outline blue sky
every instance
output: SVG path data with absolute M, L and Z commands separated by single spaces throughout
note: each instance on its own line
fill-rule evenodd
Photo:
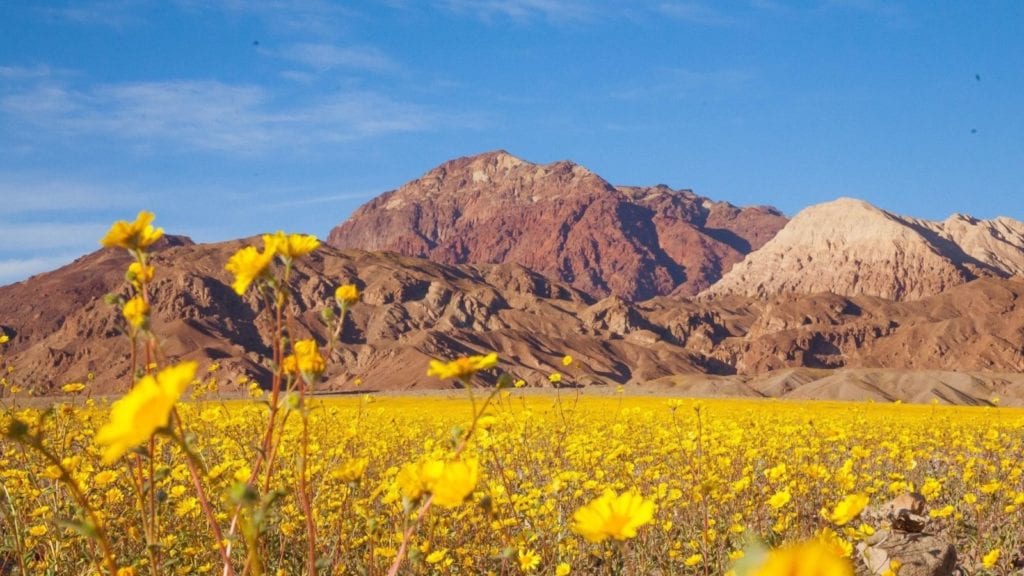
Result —
M 324 235 L 369 198 L 407 182 L 447 159 L 501 148 L 532 162 L 572 159 L 617 184 L 666 184 L 737 204 L 771 204 L 792 215 L 803 207 L 845 195 L 861 197 L 893 212 L 940 220 L 955 212 L 1024 219 L 1024 12 L 1024 2 L 891 2 L 883 0 L 616 1 L 550 0 L 387 0 L 337 3 L 318 0 L 87 0 L 70 3 L 8 0 L 0 4 L 0 230 L 0 285 L 54 268 L 94 249 L 109 223 L 150 208 L 166 231 L 212 242 L 280 229 Z

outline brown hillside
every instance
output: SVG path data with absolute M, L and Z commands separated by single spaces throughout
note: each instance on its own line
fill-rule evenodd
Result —
M 395 255 L 322 247 L 297 268 L 296 337 L 322 336 L 317 309 L 341 282 L 357 282 L 364 299 L 353 311 L 324 388 L 348 389 L 357 375 L 372 389 L 409 389 L 450 386 L 425 376 L 427 360 L 497 350 L 504 368 L 534 385 L 544 385 L 550 371 L 566 371 L 568 383 L 648 383 L 687 374 L 703 382 L 698 388 L 715 387 L 710 375 L 732 375 L 727 388 L 789 369 L 851 369 L 973 372 L 975 380 L 944 378 L 955 388 L 958 382 L 990 382 L 982 375 L 1024 371 L 1024 280 L 992 278 L 973 281 L 919 301 L 899 302 L 868 296 L 848 297 L 831 294 L 781 295 L 764 301 L 740 296 L 695 300 L 661 297 L 634 305 L 615 296 L 596 301 L 585 293 L 516 265 L 447 265 Z M 0 289 L 0 320 L 12 339 L 4 351 L 17 370 L 8 379 L 39 394 L 52 393 L 65 383 L 96 374 L 93 391 L 120 391 L 129 385 L 126 342 L 117 312 L 102 301 L 105 294 L 123 290 L 127 254 L 104 249 L 58 270 Z M 224 262 L 244 241 L 202 245 L 174 239 L 153 255 L 159 271 L 153 289 L 154 327 L 168 360 L 191 358 L 222 364 L 221 376 L 251 375 L 266 381 L 269 319 L 257 313 L 253 295 L 240 299 L 230 288 Z M 774 378 L 774 385 L 756 389 L 760 395 L 792 395 L 796 389 L 823 378 Z M 568 352 L 577 359 L 570 370 L 563 370 L 559 359 Z M 921 388 L 905 384 L 900 394 L 921 398 Z M 819 383 L 814 394 L 833 398 L 838 392 Z M 871 387 L 843 388 L 846 395 Z M 889 376 L 871 381 L 902 382 Z

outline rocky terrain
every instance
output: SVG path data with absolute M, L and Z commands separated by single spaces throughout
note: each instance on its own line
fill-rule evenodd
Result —
M 395 252 L 448 264 L 508 263 L 521 265 L 597 297 L 614 295 L 633 302 L 667 294 L 693 295 L 717 281 L 734 264 L 772 238 L 787 220 L 779 211 L 766 207 L 741 208 L 664 186 L 644 187 L 614 186 L 584 167 L 565 161 L 539 166 L 500 151 L 449 161 L 404 186 L 381 195 L 355 211 L 348 220 L 330 232 L 328 243 L 336 247 Z
M 761 298 L 780 294 L 828 292 L 848 296 L 864 295 L 896 300 L 917 300 L 979 278 L 1005 278 L 1024 273 L 1024 222 L 1006 218 L 982 220 L 959 214 L 939 223 L 891 214 L 860 200 L 843 198 L 835 201 L 810 207 L 797 214 L 780 232 L 760 249 L 735 266 L 716 284 L 703 293 L 708 296 L 736 294 Z
M 322 247 L 296 270 L 296 336 L 322 335 L 317 310 L 341 283 L 356 282 L 364 299 L 351 313 L 324 389 L 349 391 L 358 376 L 368 389 L 419 389 L 451 386 L 426 376 L 427 360 L 497 350 L 503 368 L 535 386 L 547 385 L 546 375 L 562 370 L 566 384 L 620 384 L 690 393 L 790 397 L 986 403 L 996 396 L 1012 404 L 1024 399 L 1020 376 L 1008 373 L 1024 371 L 1024 280 L 989 277 L 908 303 L 867 296 L 784 294 L 768 298 L 729 296 L 696 300 L 665 296 L 634 304 L 613 295 L 601 299 L 517 265 L 448 265 L 392 254 Z M 9 380 L 38 394 L 54 393 L 64 384 L 94 374 L 93 392 L 115 392 L 129 387 L 127 342 L 117 310 L 104 303 L 104 294 L 124 290 L 124 271 L 129 259 L 122 251 L 101 250 L 64 268 L 0 289 L 0 318 L 11 341 L 4 350 L 15 369 Z M 228 383 L 242 374 L 266 380 L 269 318 L 259 314 L 253 294 L 241 299 L 231 289 L 224 263 L 245 241 L 200 245 L 173 237 L 153 255 L 159 271 L 154 286 L 154 329 L 169 360 L 191 358 L 221 365 L 220 376 Z M 569 370 L 559 364 L 567 352 L 577 359 Z
M 986 221 L 959 214 L 937 223 L 891 214 L 862 201 L 845 198 L 805 209 L 790 221 L 771 208 L 740 208 L 667 187 L 616 187 L 571 161 L 538 166 L 500 151 L 450 161 L 363 206 L 296 270 L 295 337 L 324 337 L 318 311 L 341 283 L 357 283 L 364 297 L 351 313 L 323 389 L 351 391 L 357 378 L 375 390 L 417 390 L 451 386 L 426 376 L 428 360 L 497 350 L 505 370 L 535 386 L 547 386 L 550 372 L 565 371 L 565 385 L 628 385 L 685 394 L 961 403 L 1024 402 L 1024 258 L 1024 223 L 1005 218 Z M 14 370 L 8 380 L 39 395 L 56 393 L 63 384 L 93 376 L 92 392 L 117 392 L 130 386 L 127 341 L 117 309 L 103 302 L 107 293 L 125 293 L 126 253 L 102 249 L 58 270 L 0 289 L 0 326 L 12 339 L 2 350 Z M 251 293 L 242 299 L 232 291 L 224 263 L 248 240 L 198 245 L 183 237 L 167 237 L 156 247 L 153 326 L 167 360 L 190 358 L 222 367 L 216 374 L 229 387 L 243 376 L 267 381 L 270 322 Z M 577 358 L 569 370 L 560 365 L 565 353 Z

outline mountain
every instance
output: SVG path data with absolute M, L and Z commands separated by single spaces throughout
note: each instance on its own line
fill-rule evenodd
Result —
M 900 302 L 877 297 L 828 294 L 784 294 L 763 299 L 734 295 L 706 298 L 659 297 L 635 304 L 614 295 L 598 300 L 577 289 L 514 264 L 447 265 L 416 258 L 323 246 L 296 266 L 295 337 L 324 337 L 318 310 L 340 283 L 357 283 L 364 297 L 351 313 L 322 389 L 351 391 L 358 376 L 370 390 L 438 388 L 452 385 L 426 376 L 428 359 L 498 351 L 502 368 L 538 387 L 552 371 L 564 372 L 568 383 L 667 386 L 694 393 L 736 393 L 792 397 L 874 397 L 891 393 L 893 399 L 918 400 L 934 395 L 944 401 L 978 403 L 990 395 L 1024 398 L 1024 390 L 1000 374 L 1024 371 L 1024 278 L 982 278 L 915 301 Z M 6 376 L 11 383 L 41 395 L 57 393 L 63 384 L 96 376 L 89 389 L 97 393 L 124 391 L 130 384 L 127 342 L 117 310 L 103 302 L 105 294 L 124 291 L 125 252 L 103 249 L 57 270 L 0 289 L 0 323 L 12 340 L 2 350 L 14 371 Z M 253 292 L 242 298 L 233 293 L 224 263 L 246 240 L 204 245 L 171 238 L 152 256 L 158 272 L 153 287 L 153 327 L 167 361 L 190 359 L 221 366 L 215 374 L 224 388 L 237 387 L 241 374 L 267 384 L 270 341 L 270 315 L 260 312 Z M 931 381 L 921 371 L 971 372 L 970 377 L 947 375 Z M 567 369 L 560 364 L 565 353 L 577 360 Z M 963 398 L 951 392 L 962 383 Z
M 357 283 L 363 300 L 352 310 L 323 388 L 343 389 L 358 376 L 372 388 L 407 389 L 450 387 L 452 383 L 425 376 L 429 359 L 499 351 L 503 368 L 538 385 L 553 371 L 569 372 L 561 366 L 562 356 L 571 352 L 585 368 L 574 383 L 641 381 L 681 372 L 703 371 L 701 360 L 672 343 L 652 341 L 645 336 L 615 336 L 613 331 L 631 329 L 634 321 L 622 300 L 596 302 L 584 293 L 516 265 L 451 266 L 385 253 L 335 249 L 323 246 L 295 267 L 295 337 L 325 337 L 318 311 L 341 283 Z M 94 377 L 89 389 L 98 393 L 124 391 L 130 384 L 129 346 L 117 309 L 104 302 L 107 293 L 125 293 L 124 273 L 130 261 L 123 250 L 101 250 L 54 271 L 0 289 L 0 327 L 12 338 L 3 351 L 14 370 L 7 380 L 40 395 L 58 393 L 62 384 Z M 152 288 L 152 326 L 167 361 L 197 360 L 204 364 L 218 363 L 226 388 L 244 374 L 266 384 L 270 375 L 265 363 L 270 354 L 271 330 L 269 314 L 261 313 L 252 290 L 244 299 L 233 292 L 223 264 L 246 242 L 195 245 L 185 241 L 162 247 L 151 256 L 158 272 Z
M 842 198 L 835 201 L 810 207 L 800 212 L 773 238 L 726 273 L 720 281 L 704 292 L 704 297 L 734 294 L 761 297 L 790 293 L 830 292 L 842 295 L 871 295 L 893 300 L 917 300 L 979 278 L 1005 278 L 1024 273 L 1024 223 L 1003 217 L 992 220 L 981 220 L 957 214 L 942 222 L 927 221 L 893 214 L 856 199 Z
M 690 296 L 711 285 L 747 254 L 765 244 L 787 221 L 776 209 L 764 207 L 741 208 L 697 196 L 688 190 L 673 190 L 665 186 L 643 187 L 614 186 L 584 167 L 566 161 L 543 165 L 532 164 L 501 151 L 449 161 L 404 186 L 379 196 L 356 210 L 347 221 L 331 231 L 327 242 L 334 247 L 394 252 L 449 264 L 509 263 L 521 265 L 598 297 L 613 295 L 632 301 L 673 293 Z

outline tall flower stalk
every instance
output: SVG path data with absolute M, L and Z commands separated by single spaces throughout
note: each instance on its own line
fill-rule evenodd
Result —
M 304 516 L 307 536 L 306 569 L 310 575 L 317 573 L 318 551 L 315 514 L 309 483 L 309 399 L 326 368 L 326 362 L 316 341 L 311 339 L 294 339 L 290 282 L 294 263 L 317 248 L 320 242 L 313 236 L 278 233 L 263 236 L 262 251 L 250 246 L 242 248 L 229 259 L 225 268 L 235 276 L 232 286 L 237 294 L 244 295 L 253 285 L 264 304 L 273 314 L 272 341 L 273 372 L 271 381 L 267 424 L 261 435 L 260 447 L 253 462 L 247 484 L 250 490 L 262 478 L 262 493 L 267 494 L 271 489 L 279 448 L 284 437 L 284 426 L 290 412 L 283 410 L 283 393 L 297 393 L 297 406 L 301 420 L 301 436 L 299 453 L 297 497 Z M 323 311 L 322 316 L 327 323 L 330 336 L 326 352 L 328 359 L 339 341 L 347 310 L 359 299 L 358 289 L 353 285 L 345 285 L 338 288 L 335 295 L 338 311 L 332 306 Z M 247 570 L 258 576 L 263 572 L 258 555 L 258 529 L 252 525 L 251 520 L 238 518 L 247 506 L 240 502 L 232 518 L 229 539 L 240 526 L 248 544 Z M 276 259 L 282 266 L 280 272 L 273 265 Z
M 486 355 L 462 357 L 450 362 L 431 360 L 427 374 L 442 379 L 456 379 L 467 389 L 472 409 L 472 418 L 468 430 L 457 434 L 458 441 L 450 457 L 443 460 L 429 460 L 415 464 L 407 464 L 398 481 L 403 485 L 404 496 L 411 501 L 423 499 L 410 521 L 407 517 L 402 534 L 402 541 L 387 576 L 397 576 L 408 553 L 410 541 L 434 504 L 446 507 L 453 507 L 462 503 L 472 492 L 478 481 L 479 472 L 477 460 L 462 460 L 462 453 L 467 449 L 479 422 L 490 403 L 500 390 L 501 386 L 495 386 L 478 409 L 473 391 L 472 377 L 478 372 L 497 366 L 498 356 L 493 352 Z

